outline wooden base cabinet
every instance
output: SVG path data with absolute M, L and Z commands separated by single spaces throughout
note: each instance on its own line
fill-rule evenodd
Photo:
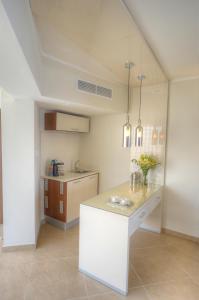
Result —
M 65 183 L 53 180 L 45 180 L 44 186 L 45 194 L 44 199 L 44 203 L 45 215 L 56 219 L 60 221 L 65 222 L 66 220 L 66 212 L 67 208 L 66 204 L 67 190 L 67 184 Z
M 45 215 L 54 219 L 65 223 L 69 223 L 79 218 L 80 208 L 80 204 L 84 201 L 88 199 L 93 197 L 98 194 L 98 173 L 93 175 L 87 176 L 80 179 L 75 180 L 68 182 L 62 182 L 54 180 L 50 180 L 44 179 L 44 205 Z

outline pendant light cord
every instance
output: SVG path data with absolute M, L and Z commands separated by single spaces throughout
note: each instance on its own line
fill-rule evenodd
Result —
M 130 102 L 130 72 L 131 66 L 129 63 L 128 70 L 128 95 L 127 110 L 127 122 L 129 122 L 129 116 Z
M 140 118 L 141 114 L 141 110 L 142 98 L 142 83 L 143 79 L 141 76 L 140 82 L 141 80 L 140 85 L 140 96 L 139 111 L 139 118 L 138 121 L 140 125 L 141 123 L 141 116 Z

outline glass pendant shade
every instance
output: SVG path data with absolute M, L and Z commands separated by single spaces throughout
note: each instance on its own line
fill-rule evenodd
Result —
M 142 147 L 143 143 L 143 127 L 141 126 L 141 122 L 139 122 L 138 125 L 135 130 L 135 146 L 138 147 Z
M 143 128 L 141 124 L 141 111 L 142 95 L 142 82 L 144 78 L 145 80 L 145 76 L 141 74 L 141 75 L 138 76 L 138 80 L 140 80 L 140 94 L 139 109 L 139 113 L 138 124 L 135 130 L 135 146 L 138 147 L 142 147 L 143 143 Z
M 131 124 L 127 121 L 128 122 L 124 124 L 123 129 L 123 146 L 124 148 L 128 148 L 131 147 L 131 137 L 132 129 Z

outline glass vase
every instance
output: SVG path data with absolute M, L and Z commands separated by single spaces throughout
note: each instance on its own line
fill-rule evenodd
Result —
M 143 174 L 143 183 L 146 187 L 148 184 L 148 178 L 147 177 L 149 169 L 144 169 L 142 170 Z

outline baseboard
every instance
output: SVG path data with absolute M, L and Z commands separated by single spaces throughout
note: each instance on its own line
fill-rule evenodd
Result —
M 3 244 L 2 249 L 2 251 L 5 252 L 19 251 L 30 250 L 34 250 L 36 249 L 36 245 L 35 244 L 31 244 L 29 245 L 25 245 L 9 246 L 4 246 Z
M 79 218 L 76 219 L 70 222 L 66 223 L 60 221 L 48 216 L 47 215 L 45 219 L 46 223 L 48 223 L 61 229 L 66 230 L 78 224 L 79 222 Z
M 128 292 L 128 289 L 124 291 L 125 290 L 118 289 L 117 287 L 113 286 L 112 285 L 108 283 L 103 280 L 102 280 L 86 271 L 82 270 L 84 269 L 79 268 L 79 271 L 87 276 L 92 279 L 102 284 L 115 291 L 115 292 L 120 294 L 124 296 L 127 296 Z
M 154 226 L 149 226 L 143 223 L 144 224 L 141 224 L 139 228 L 145 231 L 152 232 L 160 234 L 162 232 L 162 228 L 158 228 Z
M 175 236 L 181 238 L 189 240 L 195 242 L 199 243 L 199 238 L 192 236 L 182 233 L 168 229 L 164 228 L 162 228 L 162 232 L 167 234 Z

